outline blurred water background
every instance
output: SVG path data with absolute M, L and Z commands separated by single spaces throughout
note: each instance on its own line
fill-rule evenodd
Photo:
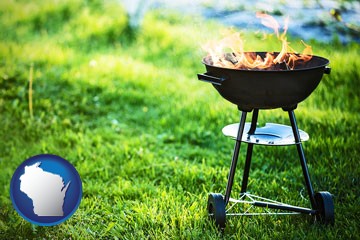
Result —
M 302 0 L 296 1 L 274 0 L 247 0 L 237 1 L 225 0 L 221 1 L 213 0 L 171 0 L 120 0 L 126 9 L 131 19 L 131 24 L 135 27 L 139 26 L 146 12 L 155 9 L 166 12 L 175 11 L 181 14 L 194 16 L 194 24 L 196 24 L 196 17 L 201 17 L 218 21 L 227 26 L 232 26 L 244 31 L 271 31 L 260 24 L 260 20 L 255 17 L 256 12 L 265 12 L 275 17 L 281 24 L 285 17 L 289 15 L 289 28 L 288 32 L 293 36 L 298 37 L 306 41 L 313 39 L 323 42 L 337 41 L 345 44 L 351 42 L 356 42 L 360 43 L 360 1 L 356 0 Z

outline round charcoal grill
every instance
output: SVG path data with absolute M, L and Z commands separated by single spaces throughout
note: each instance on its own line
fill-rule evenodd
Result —
M 329 60 L 314 55 L 309 62 L 297 65 L 294 70 L 288 70 L 280 64 L 278 70 L 240 70 L 217 67 L 207 63 L 212 62 L 208 56 L 202 60 L 206 67 L 207 73 L 203 74 L 198 74 L 199 79 L 205 81 L 212 83 L 222 97 L 235 104 L 242 110 L 247 111 L 254 109 L 292 108 L 309 96 L 318 85 L 324 73 L 329 73 L 331 69 L 327 67 Z M 257 52 L 256 54 L 262 57 L 265 57 L 266 52 Z
M 223 127 L 223 134 L 234 139 L 235 143 L 225 194 L 215 193 L 210 193 L 208 197 L 207 209 L 210 216 L 219 228 L 224 228 L 227 216 L 259 215 L 276 214 L 305 214 L 314 216 L 317 221 L 326 224 L 334 224 L 334 207 L 332 195 L 326 191 L 314 192 L 301 142 L 308 140 L 310 136 L 305 132 L 298 129 L 294 111 L 299 103 L 304 100 L 313 92 L 320 82 L 324 73 L 330 74 L 329 60 L 318 56 L 313 56 L 308 62 L 296 65 L 294 69 L 290 70 L 283 66 L 279 65 L 270 70 L 242 70 L 225 68 L 213 66 L 209 57 L 203 59 L 207 72 L 203 74 L 198 74 L 198 79 L 212 84 L 223 98 L 237 105 L 241 113 L 240 122 Z M 278 146 L 295 145 L 297 149 L 308 195 L 311 204 L 311 208 L 302 207 L 286 204 L 266 198 L 250 194 L 247 190 L 252 154 L 254 145 Z M 290 126 L 273 123 L 268 123 L 264 126 L 257 126 L 259 110 L 281 108 L 289 114 Z M 241 142 L 248 143 L 244 167 L 240 196 L 238 199 L 230 198 L 239 155 Z M 246 117 L 248 112 L 252 112 L 252 119 L 250 123 L 246 123 Z M 266 53 L 261 52 L 254 52 L 264 58 Z M 264 211 L 258 210 L 260 208 Z

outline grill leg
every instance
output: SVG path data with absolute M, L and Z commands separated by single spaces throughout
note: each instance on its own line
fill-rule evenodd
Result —
M 245 124 L 247 113 L 248 112 L 242 111 L 241 117 L 236 140 L 233 155 L 230 170 L 229 174 L 228 179 L 225 196 L 225 205 L 227 205 L 229 201 L 234 179 L 237 162 L 240 149 L 241 141 Z
M 250 169 L 252 154 L 254 144 L 250 143 L 248 143 L 245 165 L 243 174 L 242 183 L 241 193 L 246 193 L 247 189 L 249 173 Z M 248 134 L 253 134 L 255 133 L 259 110 L 258 109 L 254 109 L 252 116 L 251 126 L 249 131 Z
M 311 182 L 308 169 L 306 162 L 305 155 L 302 146 L 300 138 L 299 130 L 298 129 L 296 120 L 295 115 L 293 110 L 289 111 L 288 112 L 289 116 L 294 136 L 297 149 L 300 159 L 300 161 L 303 173 L 305 180 L 305 182 L 309 196 L 311 203 L 313 209 L 317 209 L 316 202 L 314 196 L 314 191 Z

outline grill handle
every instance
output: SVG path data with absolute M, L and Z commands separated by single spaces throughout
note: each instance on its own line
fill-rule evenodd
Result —
M 325 66 L 324 73 L 326 74 L 330 74 L 331 70 L 331 68 L 327 66 Z
M 197 74 L 198 78 L 198 80 L 199 80 L 211 83 L 216 85 L 220 85 L 221 87 L 222 83 L 228 78 L 222 77 L 216 77 L 212 76 L 208 73 L 203 73 L 205 74 Z

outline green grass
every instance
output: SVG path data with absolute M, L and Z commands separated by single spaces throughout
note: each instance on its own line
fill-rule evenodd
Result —
M 299 127 L 310 134 L 310 139 L 304 146 L 314 189 L 330 191 L 335 197 L 336 224 L 332 227 L 323 226 L 307 216 L 245 217 L 230 219 L 223 234 L 207 219 L 206 202 L 208 192 L 224 192 L 234 142 L 222 136 L 221 127 L 238 121 L 239 114 L 235 106 L 221 98 L 211 86 L 197 80 L 196 73 L 203 72 L 201 44 L 218 32 L 219 25 L 196 18 L 185 17 L 172 13 L 153 12 L 148 14 L 139 30 L 129 27 L 125 12 L 118 4 L 99 1 L 1 1 L 0 6 L 0 156 L 0 238 L 73 239 L 111 238 L 128 239 L 209 239 L 213 238 L 282 239 L 357 239 L 360 233 L 359 138 L 360 105 L 359 96 L 360 47 L 356 43 L 345 46 L 335 42 L 327 44 L 311 41 L 315 53 L 330 59 L 333 73 L 325 76 L 319 86 L 311 96 L 299 105 L 296 111 Z M 17 166 L 28 157 L 42 153 L 57 154 L 69 160 L 79 171 L 83 184 L 83 198 L 78 210 L 69 220 L 55 227 L 37 227 L 22 219 L 13 208 L 9 194 L 10 180 Z M 295 147 L 271 148 L 255 146 L 249 189 L 252 193 L 287 202 L 309 206 L 309 202 L 299 196 L 304 189 L 302 174 Z M 288 124 L 287 114 L 280 109 L 260 112 L 259 123 L 274 122 Z M 259 37 L 248 34 L 247 46 L 249 50 L 280 50 L 277 42 L 266 43 Z M 28 98 L 30 65 L 34 63 L 33 98 L 33 118 L 30 117 Z M 233 194 L 238 195 L 245 152 L 242 148 Z

